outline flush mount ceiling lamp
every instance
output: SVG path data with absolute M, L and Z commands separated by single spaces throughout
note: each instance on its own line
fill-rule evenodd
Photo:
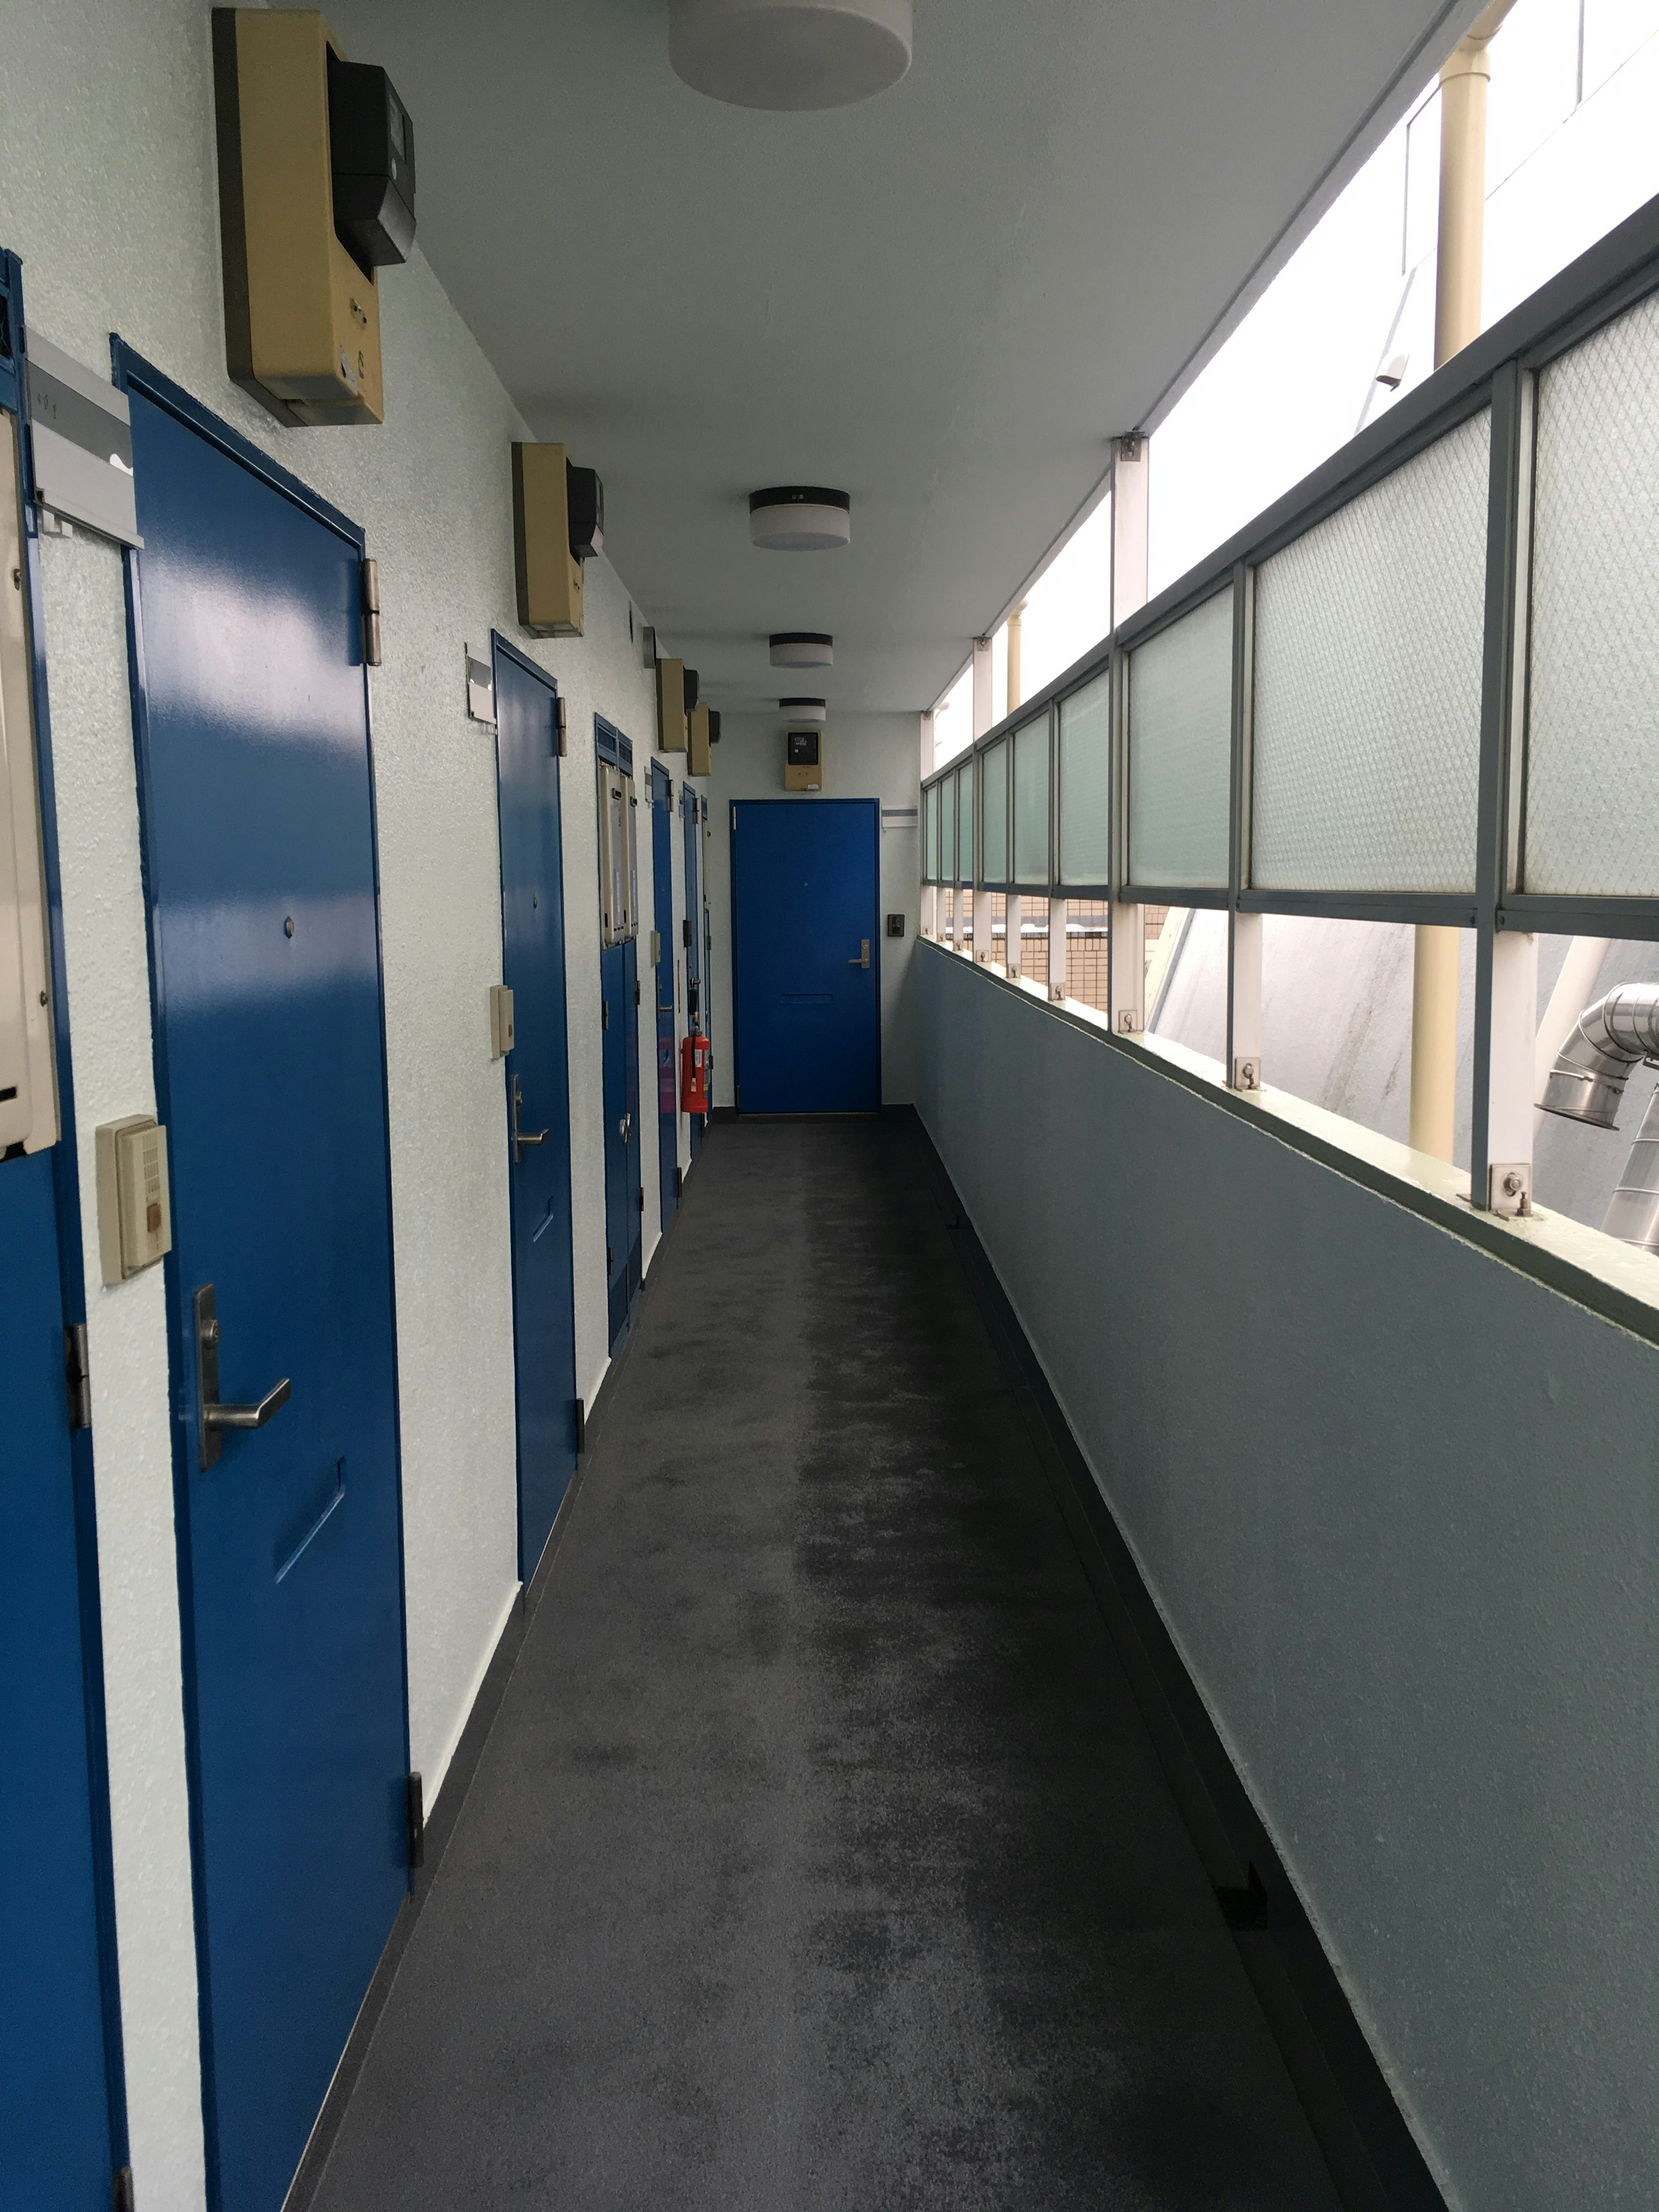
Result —
M 823 698 L 795 696 L 779 699 L 780 712 L 791 722 L 797 724 L 824 724 L 827 720 L 827 702 Z
M 912 50 L 912 0 L 670 0 L 670 60 L 675 73 L 691 88 L 730 104 L 777 112 L 823 110 L 858 102 L 887 88 L 908 70 Z
M 772 634 L 769 640 L 771 665 L 781 667 L 816 667 L 833 665 L 833 638 L 830 634 L 793 632 Z
M 749 495 L 750 540 L 757 547 L 785 551 L 829 550 L 850 542 L 850 497 L 846 492 L 813 486 L 780 486 L 757 491 Z

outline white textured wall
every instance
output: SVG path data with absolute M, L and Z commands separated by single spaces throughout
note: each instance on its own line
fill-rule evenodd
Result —
M 563 786 L 579 1389 L 591 1397 L 606 1365 L 592 715 L 597 708 L 646 749 L 655 708 L 623 585 L 603 562 L 588 565 L 585 638 L 538 645 L 516 633 L 507 444 L 529 433 L 422 258 L 381 280 L 387 422 L 380 428 L 283 431 L 228 381 L 223 364 L 208 8 L 196 0 L 0 0 L 0 242 L 21 254 L 29 322 L 100 373 L 113 331 L 365 527 L 380 569 L 386 665 L 370 676 L 377 783 L 396 1258 L 412 1759 L 435 1791 L 515 1589 L 516 1518 L 510 1284 L 501 1068 L 489 1058 L 486 990 L 501 972 L 494 740 L 465 716 L 462 652 L 498 627 L 556 675 L 570 708 Z M 202 2203 L 203 2171 L 162 1285 L 159 1270 L 111 1291 L 99 1288 L 89 1181 L 85 1209 L 118 1936 L 135 2177 L 143 2212 Z M 45 546 L 46 623 L 81 1162 L 90 1177 L 95 1123 L 153 1105 L 151 1037 L 120 559 L 110 548 L 81 537 Z M 647 1177 L 647 1243 L 655 1240 L 655 1176 Z
M 1655 1484 L 1659 1350 L 1459 1236 L 1282 1142 L 1271 1120 L 1235 1114 L 953 955 L 928 945 L 917 955 L 918 1107 L 1093 1471 L 1451 2205 L 1479 2212 L 1659 2204 L 1659 1487 Z M 1531 1241 L 1659 1304 L 1659 1261 L 1601 1249 L 1596 1232 L 1538 1217 L 1502 1232 L 1518 1256 Z M 1354 1131 L 1360 1152 L 1407 1167 L 1405 1150 Z
M 783 798 L 783 720 L 776 714 L 731 714 L 724 716 L 722 743 L 714 750 L 709 792 L 710 831 L 706 852 L 713 936 L 714 1103 L 726 1108 L 733 1104 L 729 806 L 732 800 Z M 880 939 L 882 1094 L 884 1103 L 910 1103 L 915 1093 L 911 957 L 920 920 L 919 836 L 914 826 L 880 833 L 879 927 L 892 911 L 906 915 L 904 938 Z M 832 707 L 822 747 L 823 798 L 873 798 L 887 807 L 914 808 L 919 805 L 920 765 L 918 718 L 914 713 L 836 714 Z M 799 805 L 814 804 L 810 794 L 793 794 Z

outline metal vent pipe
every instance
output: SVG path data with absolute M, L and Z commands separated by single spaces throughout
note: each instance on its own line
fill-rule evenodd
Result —
M 1659 984 L 1631 984 L 1615 988 L 1584 1011 L 1557 1058 L 1540 1103 L 1547 1111 L 1604 1128 L 1613 1129 L 1631 1071 L 1641 1064 L 1659 1065 Z M 1655 1093 L 1634 1143 L 1623 1176 L 1603 1218 L 1604 1231 L 1639 1247 L 1659 1253 L 1659 1092 Z

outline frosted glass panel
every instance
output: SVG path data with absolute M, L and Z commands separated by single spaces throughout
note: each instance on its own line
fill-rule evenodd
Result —
M 1109 881 L 1110 858 L 1110 677 L 1108 672 L 1060 703 L 1060 881 L 1067 884 L 1104 884 Z
M 1021 727 L 1014 735 L 1014 788 L 1016 880 L 1024 884 L 1047 887 L 1049 871 L 1048 720 L 1046 715 Z
M 938 874 L 939 805 L 937 787 L 929 787 L 923 793 L 922 880 L 927 883 L 936 880 Z
M 1007 848 L 1007 771 L 1008 740 L 1005 738 L 987 750 L 982 762 L 982 878 L 987 884 L 1003 885 L 1006 877 Z
M 962 884 L 971 884 L 974 880 L 974 780 L 975 764 L 971 756 L 957 774 L 957 795 L 958 877 Z
M 955 806 L 956 777 L 951 775 L 945 778 L 938 787 L 941 812 L 940 880 L 948 884 L 955 881 L 954 857 L 956 847 Z
M 1468 892 L 1474 884 L 1491 418 L 1483 412 L 1437 441 L 1262 565 L 1256 575 L 1251 883 L 1261 889 L 1339 892 Z
M 1138 886 L 1224 887 L 1228 881 L 1232 665 L 1233 593 L 1231 586 L 1130 654 L 1128 665 L 1129 812 L 1128 878 Z
M 1540 893 L 1620 896 L 1659 895 L 1659 301 L 1650 299 L 1542 371 L 1538 394 L 1534 522 L 1528 752 L 1522 873 L 1525 890 Z

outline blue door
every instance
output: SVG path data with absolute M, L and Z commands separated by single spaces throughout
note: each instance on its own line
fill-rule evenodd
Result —
M 96 1830 L 103 1817 L 100 1662 L 93 1547 L 91 1467 L 71 1451 L 52 1152 L 0 1161 L 0 2197 L 39 2212 L 107 2212 L 113 2165 L 100 1969 Z
M 655 993 L 660 1224 L 665 1232 L 678 1205 L 678 1188 L 675 978 L 676 970 L 672 887 L 672 781 L 666 772 L 654 762 L 651 767 L 653 909 L 657 925 L 658 952 L 652 984 Z
M 229 2212 L 277 2212 L 407 1887 L 406 1748 L 392 1241 L 372 773 L 360 630 L 360 536 L 153 371 L 125 355 L 142 550 L 129 567 L 161 1117 L 170 1127 L 175 1246 L 167 1265 L 185 1668 L 210 2201 Z M 253 1431 L 212 1425 L 215 1403 L 270 1411 Z
M 601 951 L 607 1271 L 610 1346 L 614 1351 L 625 1334 L 641 1280 L 642 1232 L 641 1139 L 639 1127 L 637 946 L 632 939 Z
M 504 981 L 513 990 L 515 1043 L 506 1061 L 506 1126 L 510 1179 L 520 1515 L 520 1574 L 527 1583 L 534 1573 L 575 1464 L 575 1385 L 568 1048 L 556 690 L 550 680 L 497 637 L 495 650 Z
M 744 1113 L 862 1113 L 880 1109 L 877 801 L 860 799 L 733 802 L 732 816 L 735 1055 L 738 1106 Z
M 684 836 L 684 915 L 682 939 L 686 964 L 687 1030 L 707 1035 L 707 1011 L 702 1000 L 704 930 L 701 890 L 701 805 L 697 793 L 688 785 L 682 786 L 682 815 Z M 694 1162 L 699 1154 L 705 1116 L 695 1114 L 689 1115 L 690 1157 Z

